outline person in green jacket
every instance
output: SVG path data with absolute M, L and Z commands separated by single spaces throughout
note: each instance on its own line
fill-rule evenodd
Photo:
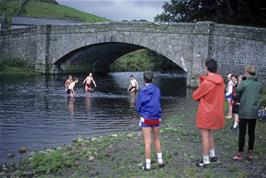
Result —
M 248 126 L 248 138 L 249 136 L 248 145 L 248 149 L 247 160 L 251 161 L 252 159 L 253 161 L 253 150 L 255 139 L 255 132 L 257 115 L 259 107 L 259 96 L 262 90 L 262 84 L 257 80 L 256 73 L 256 67 L 254 66 L 248 66 L 245 68 L 245 72 L 246 80 L 242 80 L 242 77 L 239 78 L 239 84 L 236 90 L 237 94 L 240 98 L 239 113 L 239 135 L 238 152 L 233 158 L 233 160 L 238 161 L 244 160 L 243 159 L 243 153 L 245 142 L 246 129 Z

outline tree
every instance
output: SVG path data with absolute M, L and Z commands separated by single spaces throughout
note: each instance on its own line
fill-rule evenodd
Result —
M 223 23 L 243 25 L 261 26 L 264 27 L 266 26 L 266 0 L 171 0 L 171 2 L 165 2 L 163 6 L 163 13 L 156 16 L 155 19 L 156 22 L 184 22 L 207 21 L 214 21 L 218 23 Z

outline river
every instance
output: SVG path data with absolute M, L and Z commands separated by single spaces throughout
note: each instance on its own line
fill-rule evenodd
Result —
M 122 131 L 134 131 L 139 129 L 138 124 L 139 116 L 134 110 L 127 88 L 129 84 L 129 77 L 132 73 L 136 78 L 140 86 L 143 86 L 142 73 L 138 72 L 130 73 L 125 72 L 121 73 L 113 73 L 97 75 L 94 76 L 97 86 L 92 93 L 85 93 L 82 82 L 86 76 L 84 75 L 78 75 L 79 81 L 75 89 L 77 97 L 69 99 L 66 95 L 64 89 L 64 82 L 67 78 L 67 75 L 51 76 L 0 76 L 0 83 L 0 165 L 7 161 L 9 155 L 13 155 L 13 159 L 19 159 L 24 156 L 18 153 L 18 149 L 23 146 L 28 148 L 29 152 L 59 146 L 65 144 L 71 143 L 72 139 L 79 135 L 88 136 L 95 136 Z M 191 103 L 191 90 L 186 88 L 186 81 L 184 77 L 176 74 L 171 74 L 155 73 L 154 83 L 161 89 L 162 99 L 162 118 L 166 118 L 182 109 Z

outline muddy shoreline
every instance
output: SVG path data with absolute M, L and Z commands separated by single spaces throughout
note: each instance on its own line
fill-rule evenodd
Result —
M 152 154 L 152 170 L 145 172 L 139 168 L 145 162 L 142 136 L 141 132 L 124 132 L 105 136 L 88 138 L 80 136 L 73 140 L 72 144 L 44 151 L 37 152 L 16 164 L 1 167 L 0 173 L 0 177 L 97 177 L 218 177 L 266 177 L 266 144 L 265 133 L 266 122 L 258 122 L 256 133 L 256 141 L 254 151 L 254 161 L 248 161 L 236 162 L 232 160 L 232 156 L 237 152 L 237 145 L 238 133 L 229 130 L 233 120 L 226 120 L 225 128 L 215 133 L 216 151 L 220 162 L 212 164 L 207 169 L 198 168 L 194 165 L 196 160 L 201 159 L 201 148 L 198 130 L 195 126 L 194 119 L 196 111 L 190 110 L 178 115 L 174 115 L 166 119 L 161 128 L 161 139 L 163 150 L 163 155 L 166 166 L 160 169 L 156 162 L 154 148 Z

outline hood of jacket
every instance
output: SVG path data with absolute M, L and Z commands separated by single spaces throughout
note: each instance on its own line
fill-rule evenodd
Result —
M 148 95 L 150 95 L 154 93 L 154 92 L 157 88 L 154 84 L 150 83 L 151 84 L 146 84 L 144 88 L 143 86 L 142 92 Z
M 216 85 L 224 84 L 224 79 L 219 75 L 215 73 L 209 73 L 205 78 L 204 76 L 204 80 L 206 80 L 215 84 Z

